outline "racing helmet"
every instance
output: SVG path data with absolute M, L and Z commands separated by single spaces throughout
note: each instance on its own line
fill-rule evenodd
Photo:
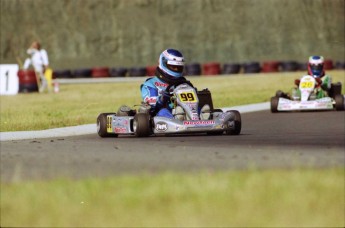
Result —
M 184 66 L 184 58 L 182 54 L 182 53 L 177 50 L 173 49 L 165 49 L 161 54 L 159 58 L 159 63 L 158 68 L 160 71 L 164 80 L 164 78 L 170 81 L 178 80 L 179 79 L 183 76 Z
M 320 77 L 324 76 L 324 60 L 323 56 L 311 56 L 309 57 L 308 66 L 308 74 L 312 76 L 320 78 Z

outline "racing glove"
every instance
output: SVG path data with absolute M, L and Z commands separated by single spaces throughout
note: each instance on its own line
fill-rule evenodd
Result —
M 169 92 L 165 91 L 161 91 L 159 96 L 158 97 L 157 102 L 157 106 L 162 107 L 167 104 L 170 100 L 170 96 Z
M 318 86 L 322 84 L 322 80 L 319 78 L 315 78 L 316 82 L 317 82 L 317 86 Z
M 300 83 L 300 79 L 295 79 L 295 81 L 294 82 L 296 86 L 299 86 Z

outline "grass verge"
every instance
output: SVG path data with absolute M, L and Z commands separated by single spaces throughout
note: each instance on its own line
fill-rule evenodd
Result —
M 15 184 L 3 184 L 1 199 L 1 226 L 52 227 L 162 227 L 294 227 L 344 227 L 344 171 L 340 169 L 312 170 L 298 170 L 274 170 L 262 171 L 256 170 L 224 172 L 202 172 L 195 174 L 188 174 L 166 173 L 157 175 L 124 176 L 105 179 L 94 179 L 80 181 L 64 180 L 58 180 L 47 182 L 34 182 Z

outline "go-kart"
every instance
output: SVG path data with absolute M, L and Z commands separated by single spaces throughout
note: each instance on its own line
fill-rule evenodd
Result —
M 285 93 L 280 90 L 277 91 L 275 96 L 271 98 L 270 105 L 271 103 L 271 111 L 272 113 L 288 111 L 306 111 L 329 110 L 344 110 L 345 105 L 344 102 L 344 95 L 341 94 L 341 83 L 332 83 L 331 88 L 328 95 L 321 98 L 317 98 L 317 84 L 316 80 L 313 76 L 307 75 L 301 76 L 300 82 L 298 86 L 299 90 L 295 89 L 291 95 Z
M 210 91 L 206 89 L 198 91 L 187 83 L 182 83 L 174 87 L 170 93 L 170 101 L 173 108 L 172 111 L 174 118 L 169 118 L 160 116 L 156 116 L 152 114 L 151 106 L 143 102 L 133 108 L 126 106 L 121 106 L 116 113 L 101 113 L 97 118 L 97 132 L 100 137 L 116 137 L 120 135 L 134 135 L 138 137 L 147 137 L 151 135 L 157 135 L 199 133 L 206 133 L 209 135 L 220 135 L 224 133 L 228 135 L 238 135 L 241 131 L 241 116 L 238 110 L 231 110 L 224 112 L 220 109 L 213 109 L 213 105 Z

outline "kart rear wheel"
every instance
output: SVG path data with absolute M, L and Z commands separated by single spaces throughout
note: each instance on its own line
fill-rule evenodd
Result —
M 146 113 L 137 113 L 134 117 L 133 126 L 133 130 L 136 136 L 139 137 L 146 137 L 150 135 L 151 133 L 150 115 Z
M 340 111 L 345 109 L 344 96 L 340 94 L 336 95 L 335 96 L 335 107 L 337 111 Z
M 231 111 L 227 111 L 227 113 L 229 112 L 233 114 L 234 115 L 234 119 L 227 124 L 229 124 L 231 125 L 230 129 L 225 131 L 226 134 L 229 135 L 239 135 L 241 131 L 241 116 L 239 112 L 240 111 L 234 110 L 229 110 Z
M 278 109 L 279 97 L 272 97 L 270 102 L 271 112 L 274 113 L 278 112 Z
M 99 136 L 103 138 L 106 137 L 116 137 L 119 135 L 115 134 L 111 134 L 107 132 L 107 115 L 115 115 L 115 113 L 101 113 L 97 118 L 97 132 Z

